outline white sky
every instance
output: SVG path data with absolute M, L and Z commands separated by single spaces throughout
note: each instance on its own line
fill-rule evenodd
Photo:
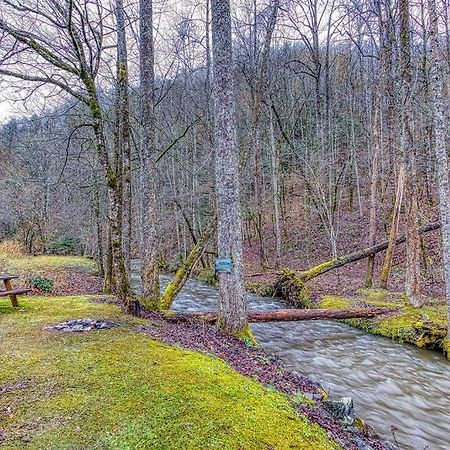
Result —
M 14 115 L 13 110 L 11 106 L 8 102 L 4 101 L 0 101 L 0 124 L 4 123 L 5 122 Z

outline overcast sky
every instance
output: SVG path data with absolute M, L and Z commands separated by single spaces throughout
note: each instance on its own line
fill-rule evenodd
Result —
M 10 104 L 9 103 L 0 101 L 0 124 L 4 123 L 13 113 L 12 114 L 12 109 Z

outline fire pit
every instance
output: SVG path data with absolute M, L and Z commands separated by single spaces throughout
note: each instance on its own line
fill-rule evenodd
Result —
M 101 330 L 110 329 L 119 325 L 111 321 L 104 320 L 100 319 L 95 320 L 88 318 L 83 319 L 77 319 L 59 323 L 48 327 L 46 329 L 56 330 L 64 332 L 87 332 L 95 330 Z

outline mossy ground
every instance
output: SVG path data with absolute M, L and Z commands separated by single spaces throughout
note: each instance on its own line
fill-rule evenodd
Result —
M 398 312 L 380 318 L 370 319 L 348 319 L 343 322 L 371 333 L 387 337 L 402 342 L 410 343 L 422 348 L 430 348 L 445 351 L 445 338 L 447 326 L 447 307 L 436 300 L 429 300 L 426 305 L 420 308 L 414 308 L 406 304 L 404 293 L 395 293 L 377 289 L 360 289 L 358 298 L 347 298 L 336 296 L 325 296 L 320 303 L 320 307 L 332 309 L 344 309 L 364 302 L 366 305 L 385 307 L 400 307 Z
M 85 257 L 69 256 L 56 256 L 52 255 L 11 257 L 5 254 L 0 254 L 0 272 L 10 272 L 22 274 L 27 274 L 31 273 L 36 274 L 44 274 L 50 271 L 68 271 L 72 270 L 83 271 L 90 273 L 96 273 L 96 266 L 93 260 Z
M 313 425 L 295 411 L 285 396 L 267 389 L 258 383 L 235 372 L 221 360 L 203 354 L 165 345 L 133 330 L 134 326 L 145 321 L 124 314 L 116 305 L 90 302 L 86 296 L 21 298 L 21 308 L 14 310 L 7 299 L 0 299 L 0 393 L 0 448 L 15 449 L 195 449 L 217 448 L 224 449 L 331 449 L 337 447 L 318 426 Z M 76 334 L 67 334 L 45 330 L 46 325 L 70 319 L 87 317 L 113 320 L 122 326 L 110 330 Z

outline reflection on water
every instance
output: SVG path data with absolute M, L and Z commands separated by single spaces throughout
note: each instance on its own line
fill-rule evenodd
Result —
M 357 414 L 374 427 L 380 437 L 393 441 L 389 425 L 397 426 L 396 437 L 402 448 L 411 449 L 450 450 L 450 362 L 437 353 L 395 343 L 385 338 L 368 335 L 361 331 L 333 321 L 308 321 L 298 322 L 253 324 L 252 328 L 257 339 L 264 348 L 278 355 L 287 367 L 320 383 L 334 396 L 353 396 Z M 173 305 L 176 310 L 212 310 L 217 308 L 218 292 L 214 287 L 189 279 Z M 248 309 L 268 309 L 279 308 L 282 304 L 272 299 L 249 294 L 248 299 Z M 133 262 L 132 283 L 137 290 L 140 282 L 138 262 Z M 167 283 L 168 277 L 162 276 L 162 284 Z

